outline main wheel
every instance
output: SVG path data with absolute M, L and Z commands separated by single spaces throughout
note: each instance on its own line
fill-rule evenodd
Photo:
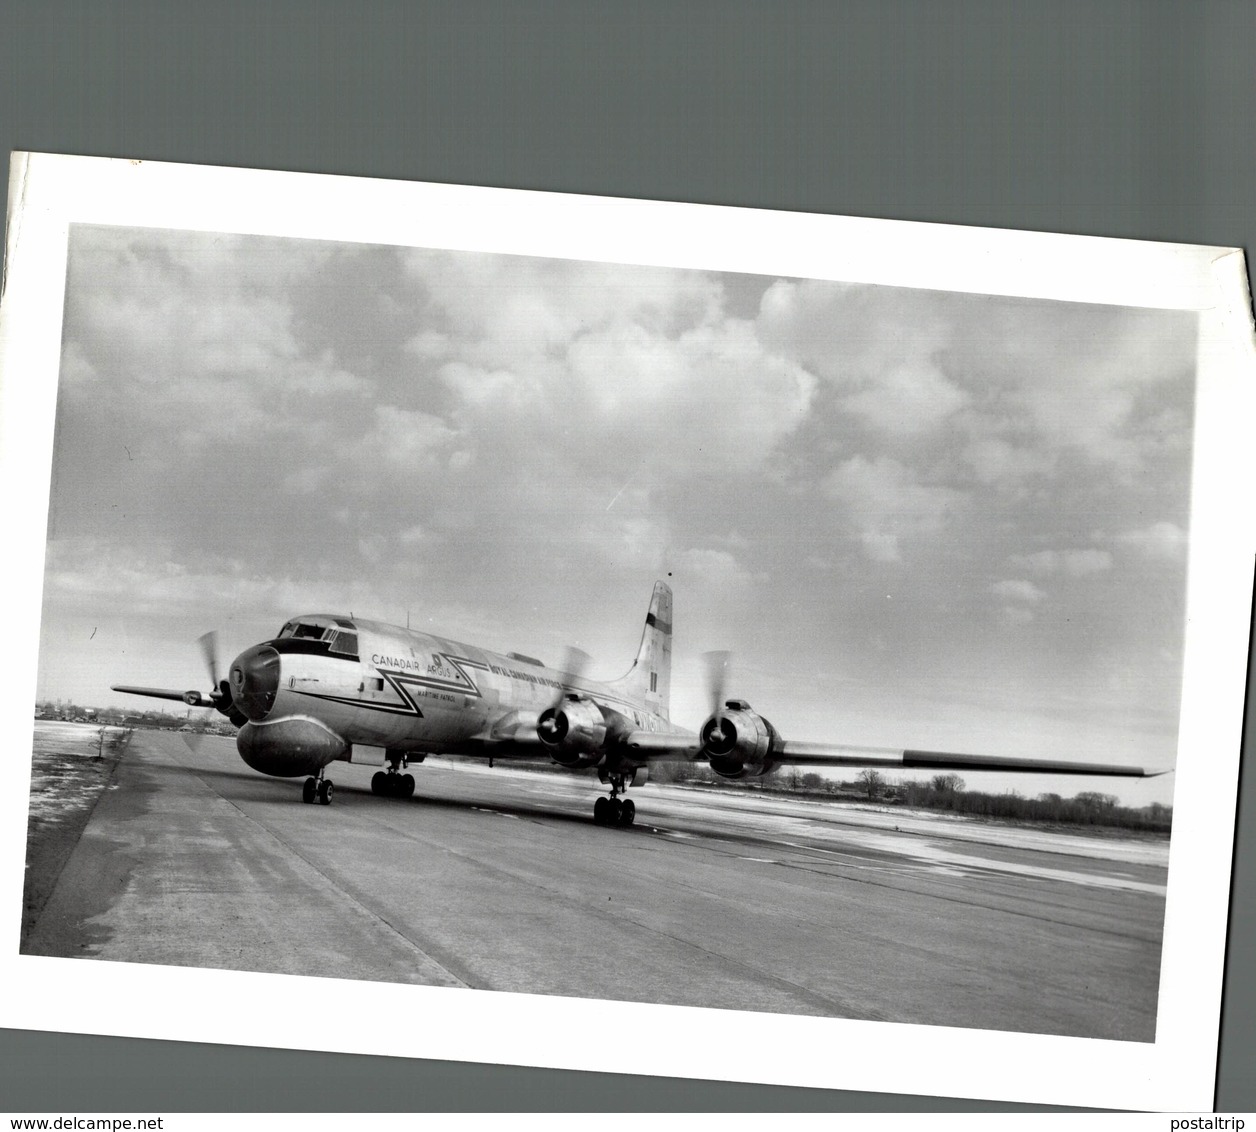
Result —
M 387 779 L 388 777 L 384 771 L 378 771 L 372 776 L 371 783 L 371 789 L 373 794 L 378 795 L 384 795 L 387 791 Z
M 607 813 L 610 799 L 600 795 L 596 800 L 594 806 L 594 820 L 596 824 L 607 824 Z
M 330 805 L 334 791 L 334 783 L 329 779 L 323 779 L 317 788 L 318 802 L 323 805 Z
M 302 794 L 303 803 L 313 803 L 315 799 L 318 786 L 316 779 L 309 777 L 303 785 Z
M 416 783 L 413 775 L 407 773 L 400 780 L 398 793 L 400 797 L 407 798 L 412 797 L 415 791 Z
M 615 797 L 608 799 L 607 812 L 607 824 L 614 826 L 622 825 L 623 806 L 623 802 Z
M 633 825 L 635 818 L 635 803 L 630 799 L 625 799 L 622 803 L 622 808 L 620 814 L 620 825 L 627 827 Z

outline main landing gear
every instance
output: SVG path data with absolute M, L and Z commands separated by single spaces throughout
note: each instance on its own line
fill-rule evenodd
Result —
M 400 759 L 391 763 L 387 771 L 378 771 L 372 776 L 371 789 L 374 795 L 401 798 L 408 798 L 414 795 L 416 782 L 410 773 L 403 774 L 399 773 L 400 768 L 405 762 Z
M 610 777 L 611 793 L 610 797 L 599 797 L 594 804 L 594 824 L 627 827 L 635 823 L 635 803 L 630 799 L 621 799 L 617 796 L 625 790 L 625 775 L 614 775 Z
M 332 780 L 323 777 L 323 773 L 320 769 L 318 777 L 308 777 L 303 785 L 302 800 L 308 804 L 312 803 L 317 799 L 320 805 L 330 805 L 334 792 L 334 785 Z

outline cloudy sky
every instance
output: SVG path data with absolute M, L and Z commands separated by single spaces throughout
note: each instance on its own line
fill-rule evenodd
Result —
M 713 647 L 735 650 L 733 686 L 790 737 L 1166 765 L 1174 760 L 1181 665 L 1196 325 L 1192 314 L 813 281 L 274 238 L 81 226 L 71 230 L 38 694 L 117 704 L 110 682 L 206 687 L 195 637 L 217 627 L 225 660 L 301 611 L 355 612 L 557 662 L 571 643 L 597 658 L 591 676 L 618 676 L 632 659 L 653 580 L 668 577 L 677 595 L 673 718 L 695 727 L 704 713 L 698 654 Z M 1136 803 L 1170 799 L 1173 776 L 1131 786 L 1099 785 Z M 1085 780 L 1031 779 L 1015 784 L 1024 792 L 1088 789 Z

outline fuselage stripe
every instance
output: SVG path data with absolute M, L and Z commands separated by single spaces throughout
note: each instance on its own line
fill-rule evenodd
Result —
M 405 705 L 395 705 L 385 704 L 343 696 L 329 695 L 307 691 L 302 689 L 293 689 L 297 694 L 324 701 L 396 715 L 409 715 L 423 718 L 422 711 L 406 697 L 407 701 Z

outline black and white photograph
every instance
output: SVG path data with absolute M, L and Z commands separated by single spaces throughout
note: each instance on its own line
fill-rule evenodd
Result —
M 890 1084 L 899 1091 L 1188 1109 L 1215 1047 L 1249 610 L 1252 521 L 1218 493 L 1252 462 L 1233 425 L 1251 409 L 1241 255 L 1207 249 L 416 185 L 35 156 L 16 158 L 4 359 L 5 432 L 30 444 L 29 652 L 9 696 L 16 745 L 34 720 L 28 775 L 9 791 L 3 894 L 18 946 L 3 968 L 30 991 L 5 1024 L 159 1036 L 829 1086 Z M 86 1016 L 114 994 L 144 1009 Z M 895 1049 L 923 1058 L 910 1074 L 884 1063 Z

